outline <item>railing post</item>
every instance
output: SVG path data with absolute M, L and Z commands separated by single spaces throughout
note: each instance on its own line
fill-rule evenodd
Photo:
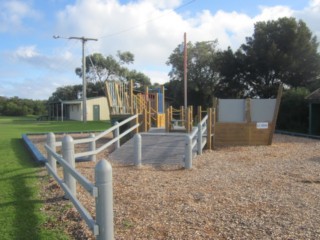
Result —
M 54 133 L 50 132 L 47 135 L 47 144 L 55 153 L 56 151 L 56 147 L 55 142 L 56 144 L 56 139 Z M 47 153 L 48 162 L 50 166 L 55 173 L 57 172 L 56 169 L 56 161 L 52 155 L 48 150 Z
M 94 139 L 95 138 L 95 134 L 91 133 L 90 133 L 89 137 L 92 138 L 92 142 L 89 143 L 89 151 L 95 151 L 96 149 L 96 143 Z M 96 154 L 93 154 L 89 156 L 89 160 L 92 161 L 96 162 Z
M 141 165 L 141 158 L 142 160 L 141 150 L 142 146 L 141 141 L 141 136 L 140 134 L 136 134 L 134 138 L 134 164 L 135 166 L 140 167 Z
M 63 159 L 67 161 L 69 165 L 75 168 L 74 146 L 73 138 L 71 136 L 67 135 L 63 137 L 62 142 L 62 155 Z M 64 180 L 71 192 L 75 197 L 76 195 L 76 181 L 72 175 L 67 171 L 64 168 L 63 171 Z M 68 199 L 68 196 L 66 196 L 64 197 Z
M 197 147 L 198 148 L 197 151 L 198 155 L 201 155 L 202 153 L 202 137 L 203 139 L 202 130 L 202 125 L 200 121 L 198 124 L 198 134 L 197 138 L 198 136 Z
M 187 169 L 191 169 L 192 167 L 192 139 L 190 135 L 188 134 L 187 133 L 185 140 L 185 168 Z
M 117 127 L 115 130 L 115 138 L 118 138 L 120 134 L 119 124 L 120 123 L 116 121 L 115 123 L 115 127 L 116 125 Z M 120 139 L 118 139 L 115 143 L 115 147 L 116 149 L 120 148 Z
M 114 238 L 113 205 L 113 197 L 112 174 L 112 169 L 111 165 L 108 161 L 104 160 L 99 161 L 95 168 L 95 184 L 98 190 L 98 196 L 96 199 L 96 222 L 99 228 L 99 233 L 97 236 L 97 240 L 113 240 Z

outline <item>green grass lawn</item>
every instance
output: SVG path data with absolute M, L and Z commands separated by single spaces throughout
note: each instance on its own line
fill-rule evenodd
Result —
M 23 133 L 48 132 L 70 132 L 75 131 L 104 130 L 110 127 L 110 122 L 105 121 L 97 122 L 89 122 L 85 123 L 73 121 L 56 122 L 54 121 L 36 121 L 34 117 L 0 117 L 0 213 L 0 239 L 67 239 L 69 238 L 57 229 L 45 229 L 41 226 L 49 216 L 44 216 L 40 209 L 43 203 L 39 196 L 39 182 L 41 178 L 39 174 L 43 167 L 34 161 L 22 142 L 21 136 Z

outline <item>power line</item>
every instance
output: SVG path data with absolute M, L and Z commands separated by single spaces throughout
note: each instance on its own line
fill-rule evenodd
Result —
M 157 17 L 151 18 L 144 22 L 140 24 L 134 25 L 126 29 L 124 29 L 120 31 L 116 32 L 100 37 L 101 38 L 106 38 L 115 36 L 131 31 L 148 24 L 154 21 L 170 14 L 175 11 L 179 10 L 191 4 L 197 0 L 191 0 L 178 7 L 173 9 L 169 12 L 165 14 L 163 14 Z

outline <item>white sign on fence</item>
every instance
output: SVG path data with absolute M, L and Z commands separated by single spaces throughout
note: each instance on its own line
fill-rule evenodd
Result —
M 257 122 L 256 124 L 256 128 L 259 129 L 268 129 L 268 122 Z

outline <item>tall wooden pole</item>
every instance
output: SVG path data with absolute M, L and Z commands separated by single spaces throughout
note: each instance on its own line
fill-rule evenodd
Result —
M 187 110 L 187 40 L 186 31 L 184 34 L 184 109 Z

